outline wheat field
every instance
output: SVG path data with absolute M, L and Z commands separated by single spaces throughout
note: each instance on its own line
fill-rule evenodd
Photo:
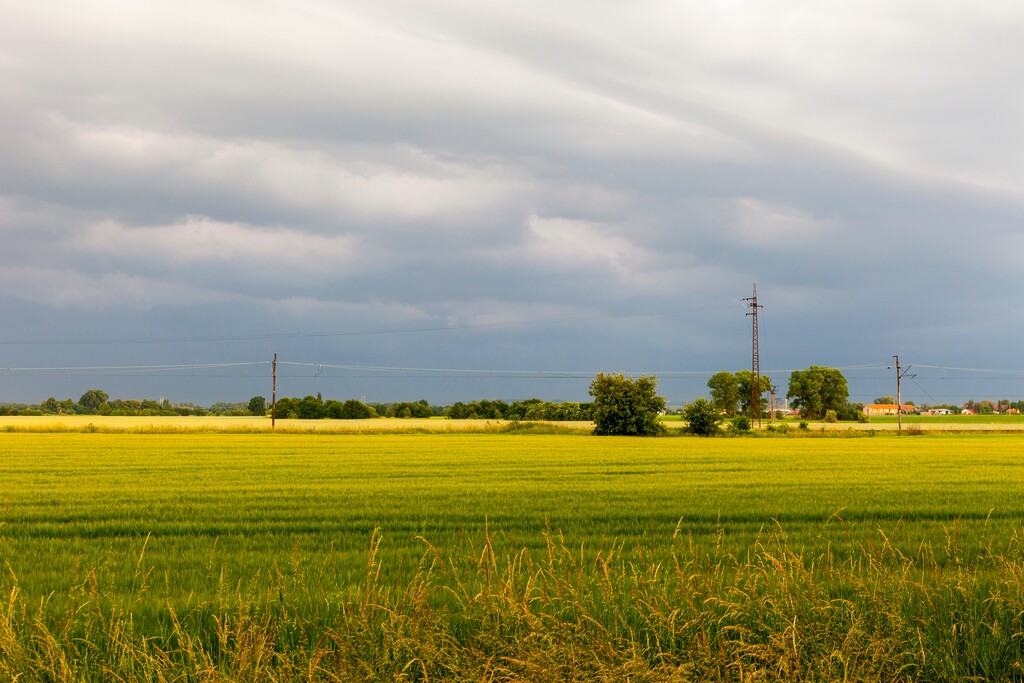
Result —
M 1009 434 L 756 439 L 606 438 L 568 434 L 382 434 L 173 432 L 157 433 L 89 432 L 0 432 L 3 518 L 0 528 L 0 679 L 25 681 L 176 680 L 218 681 L 445 680 L 1019 680 L 1024 659 L 1024 501 L 1019 438 Z

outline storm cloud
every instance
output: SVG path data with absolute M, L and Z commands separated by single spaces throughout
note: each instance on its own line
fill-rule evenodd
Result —
M 0 212 L 2 312 L 0 400 L 36 401 L 101 387 L 114 394 L 212 402 L 269 392 L 266 367 L 238 372 L 103 370 L 97 368 L 266 361 L 274 354 L 296 363 L 281 391 L 373 400 L 520 398 L 585 399 L 590 371 L 659 372 L 670 404 L 701 394 L 709 373 L 748 365 L 751 333 L 742 300 L 757 282 L 763 325 L 762 369 L 871 365 L 854 400 L 892 392 L 883 364 L 894 356 L 935 370 L 906 389 L 917 401 L 1024 397 L 1017 374 L 1024 237 L 1024 90 L 1020 86 L 1024 8 L 1011 2 L 677 2 L 673 3 L 417 1 L 3 3 L 0 31 Z M 949 368 L 1003 368 L 994 385 L 951 383 Z

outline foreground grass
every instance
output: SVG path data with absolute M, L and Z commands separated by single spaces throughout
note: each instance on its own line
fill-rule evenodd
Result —
M 667 680 L 1020 680 L 1024 609 L 1020 439 L 1006 435 L 839 439 L 606 439 L 569 435 L 429 435 L 0 433 L 0 567 L 0 680 Z
M 309 585 L 299 565 L 275 570 L 263 591 L 241 584 L 183 615 L 168 607 L 171 623 L 159 634 L 141 632 L 127 606 L 112 604 L 92 577 L 75 588 L 75 609 L 55 614 L 30 610 L 13 582 L 0 612 L 0 677 L 22 681 L 380 681 L 384 680 L 567 681 L 615 680 L 630 681 L 914 681 L 1021 680 L 1024 669 L 1024 558 L 1017 538 L 1006 554 L 978 565 L 941 566 L 926 556 L 910 559 L 886 543 L 862 548 L 859 560 L 836 564 L 829 555 L 810 558 L 793 550 L 782 534 L 761 537 L 744 559 L 723 552 L 701 553 L 677 530 L 666 561 L 624 561 L 616 546 L 596 553 L 569 547 L 548 532 L 543 552 L 499 556 L 487 535 L 474 555 L 447 556 L 428 545 L 412 579 L 398 588 L 381 581 L 380 535 L 374 534 L 362 580 L 342 596 Z M 147 591 L 146 573 L 137 586 Z

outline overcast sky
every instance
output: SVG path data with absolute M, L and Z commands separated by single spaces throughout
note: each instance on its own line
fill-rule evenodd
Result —
M 742 301 L 758 283 L 762 365 L 785 391 L 788 370 L 818 364 L 848 368 L 854 401 L 894 392 L 890 358 L 921 368 L 905 396 L 921 401 L 1024 397 L 1021 296 L 1024 285 L 1024 4 L 1015 1 L 821 0 L 608 2 L 604 0 L 517 1 L 117 0 L 61 2 L 0 2 L 0 368 L 0 400 L 38 401 L 103 388 L 112 395 L 206 402 L 270 394 L 270 357 L 281 358 L 279 395 L 447 402 L 480 398 L 583 400 L 593 371 L 657 372 L 670 404 L 701 395 L 710 372 L 750 367 L 750 321 Z M 231 368 L 122 368 L 254 362 Z

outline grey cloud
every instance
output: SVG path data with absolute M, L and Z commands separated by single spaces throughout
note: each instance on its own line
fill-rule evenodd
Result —
M 39 4 L 12 8 L 0 33 L 5 128 L 0 131 L 0 228 L 10 338 L 211 337 L 226 331 L 341 331 L 606 315 L 608 322 L 441 333 L 263 343 L 142 346 L 108 352 L 144 360 L 272 353 L 325 361 L 352 358 L 369 365 L 549 369 L 736 369 L 750 354 L 743 310 L 699 311 L 705 304 L 739 300 L 757 280 L 772 334 L 769 357 L 842 364 L 917 352 L 953 363 L 997 365 L 1022 330 L 1009 310 L 1023 282 L 1014 255 L 1020 245 L 1020 95 L 1013 87 L 1019 10 L 955 3 L 944 11 L 828 2 L 813 6 L 684 3 L 624 10 L 616 3 L 526 3 L 498 8 L 467 2 L 324 3 L 311 1 L 277 5 L 122 3 L 103 12 L 89 2 L 60 15 Z M 481 395 L 522 397 L 520 384 L 361 378 L 350 387 L 378 398 L 451 400 Z M 56 364 L 54 347 L 5 347 L 11 364 Z M 206 400 L 227 399 L 215 383 L 180 379 L 173 389 Z M 59 358 L 104 361 L 103 348 L 70 346 Z M 614 316 L 676 309 L 692 313 L 627 322 Z M 561 398 L 585 398 L 585 381 L 550 389 Z M 701 390 L 701 382 L 672 385 L 679 400 Z M 61 393 L 24 383 L 18 392 Z

